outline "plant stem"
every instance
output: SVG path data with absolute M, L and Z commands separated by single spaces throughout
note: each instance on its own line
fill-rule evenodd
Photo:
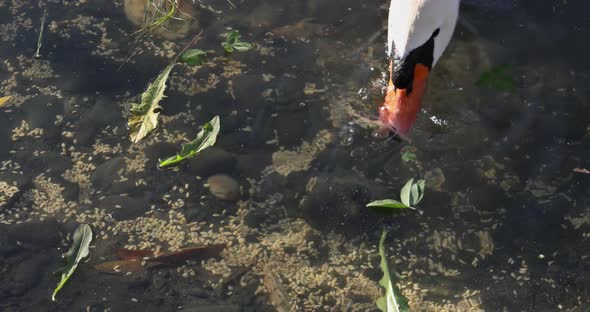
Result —
M 46 8 L 45 7 L 44 12 L 43 17 L 42 17 L 40 30 L 38 38 L 37 47 L 36 51 L 33 57 L 35 58 L 39 58 L 41 57 L 40 52 L 40 50 L 42 46 L 42 39 L 44 31 L 44 27 L 46 20 L 48 12 Z

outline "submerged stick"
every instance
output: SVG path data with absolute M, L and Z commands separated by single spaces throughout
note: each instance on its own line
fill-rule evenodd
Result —
M 37 47 L 36 51 L 33 57 L 35 58 L 39 58 L 41 57 L 40 52 L 42 45 L 42 39 L 44 31 L 44 28 L 48 12 L 46 8 L 45 7 L 44 12 L 43 17 L 42 17 L 40 30 L 38 38 Z

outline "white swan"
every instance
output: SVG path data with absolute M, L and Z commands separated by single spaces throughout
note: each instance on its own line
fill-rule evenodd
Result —
M 388 19 L 387 53 L 390 60 L 390 77 L 384 104 L 380 108 L 381 131 L 392 131 L 403 136 L 408 133 L 412 125 L 415 121 L 421 105 L 421 100 L 426 88 L 427 78 L 430 71 L 438 61 L 451 39 L 458 19 L 459 9 L 459 0 L 391 0 Z

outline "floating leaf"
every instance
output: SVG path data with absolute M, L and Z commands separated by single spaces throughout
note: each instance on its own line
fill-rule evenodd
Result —
M 159 167 L 162 168 L 177 164 L 184 160 L 195 156 L 205 149 L 215 144 L 220 128 L 220 121 L 219 116 L 215 116 L 212 120 L 205 124 L 194 140 L 188 143 L 183 145 L 180 153 L 159 162 Z
M 160 100 L 164 97 L 164 92 L 166 88 L 166 83 L 171 71 L 174 66 L 174 62 L 164 69 L 153 82 L 149 84 L 146 90 L 141 97 L 141 102 L 138 104 L 133 104 L 130 110 L 131 114 L 128 119 L 128 125 L 132 142 L 137 143 L 158 126 L 158 117 L 162 109 L 159 105 Z
M 61 280 L 55 289 L 52 295 L 52 300 L 56 302 L 55 295 L 61 290 L 65 284 L 73 274 L 81 260 L 89 255 L 89 246 L 93 238 L 91 227 L 87 224 L 81 224 L 76 230 L 73 237 L 73 243 L 70 249 L 64 256 L 67 262 L 66 266 L 62 270 Z
M 7 96 L 3 97 L 0 97 L 0 106 L 2 106 L 11 99 L 11 96 Z
M 374 201 L 366 205 L 366 207 L 379 207 L 384 208 L 401 209 L 410 208 L 409 206 L 404 204 L 404 203 L 394 200 L 390 199 L 384 199 L 386 200 L 382 200 Z
M 180 59 L 184 62 L 189 65 L 195 66 L 202 65 L 202 64 L 205 60 L 206 56 L 206 52 L 202 50 L 198 49 L 192 49 L 187 51 L 183 54 L 182 55 Z
M 381 257 L 380 267 L 384 275 L 378 283 L 384 288 L 385 292 L 384 296 L 377 299 L 376 303 L 379 309 L 384 312 L 410 312 L 409 301 L 400 291 L 395 284 L 395 276 L 390 273 L 386 254 L 385 252 L 384 243 L 387 233 L 387 232 L 383 230 L 379 244 L 379 253 Z

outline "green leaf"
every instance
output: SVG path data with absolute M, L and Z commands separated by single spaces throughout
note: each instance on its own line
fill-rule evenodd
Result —
M 398 201 L 390 199 L 386 199 L 384 200 L 380 200 L 374 201 L 366 205 L 366 207 L 375 207 L 386 208 L 399 209 L 403 209 L 410 208 L 410 207 Z
M 222 46 L 227 53 L 232 53 L 234 50 L 234 48 L 231 43 L 225 42 L 224 42 L 220 44 L 222 45 Z
M 387 233 L 387 232 L 383 230 L 379 244 L 379 253 L 381 257 L 380 265 L 383 275 L 379 283 L 384 289 L 385 293 L 383 297 L 378 298 L 376 303 L 379 309 L 384 312 L 410 312 L 409 301 L 401 292 L 395 284 L 395 276 L 390 273 L 386 254 L 385 252 L 384 243 Z
M 415 204 L 418 204 L 422 199 L 424 195 L 425 187 L 425 180 L 419 180 L 416 184 L 418 188 L 419 194 L 419 195 L 417 199 Z
M 192 49 L 187 51 L 182 55 L 180 59 L 184 62 L 189 65 L 195 66 L 202 65 L 202 64 L 205 60 L 206 56 L 206 52 L 202 50 L 198 49 Z
M 225 42 L 228 43 L 232 44 L 238 41 L 241 37 L 241 36 L 237 30 L 233 30 L 221 35 L 225 38 Z
M 401 160 L 404 162 L 414 162 L 418 159 L 417 158 L 416 154 L 411 151 L 404 151 L 401 156 Z
M 501 65 L 491 68 L 488 72 L 483 72 L 478 80 L 475 84 L 479 87 L 486 87 L 494 89 L 501 91 L 514 93 L 517 88 L 517 82 L 506 73 L 510 66 L 505 65 Z
M 91 227 L 87 224 L 81 224 L 76 230 L 73 237 L 73 242 L 71 247 L 68 252 L 64 254 L 64 258 L 66 259 L 67 263 L 65 267 L 61 269 L 62 273 L 61 276 L 61 280 L 55 289 L 52 295 L 52 301 L 56 301 L 56 295 L 63 287 L 73 274 L 77 267 L 80 261 L 89 255 L 89 246 L 93 238 Z
M 413 183 L 413 179 L 409 179 L 402 189 L 400 193 L 400 196 L 401 202 L 408 206 L 412 207 L 411 194 L 411 188 Z
M 232 46 L 234 49 L 240 52 L 244 52 L 249 50 L 251 49 L 253 45 L 252 44 L 247 42 L 239 41 L 240 42 L 235 42 Z
M 128 124 L 131 140 L 134 144 L 138 142 L 149 134 L 153 130 L 158 126 L 158 117 L 162 109 L 159 105 L 160 100 L 164 97 L 164 92 L 166 88 L 166 83 L 171 71 L 175 64 L 173 62 L 163 70 L 154 81 L 149 84 L 146 90 L 141 97 L 141 102 L 138 104 L 133 104 L 130 110 L 131 115 L 128 118 Z
M 159 167 L 162 168 L 168 167 L 179 163 L 189 158 L 196 156 L 203 150 L 215 144 L 220 128 L 220 121 L 219 116 L 215 116 L 212 120 L 205 124 L 194 140 L 188 143 L 183 145 L 180 153 L 159 162 Z
M 402 189 L 400 193 L 401 202 L 410 207 L 413 207 L 419 203 L 422 199 L 424 194 L 425 184 L 425 180 L 418 180 L 415 184 L 413 179 L 409 179 Z

